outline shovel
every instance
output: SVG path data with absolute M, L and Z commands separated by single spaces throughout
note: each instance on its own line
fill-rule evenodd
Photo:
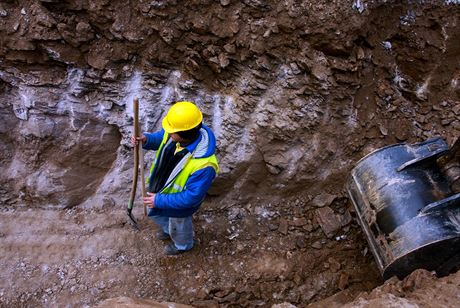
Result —
M 138 224 L 132 213 L 132 211 L 136 193 L 139 171 L 139 164 L 141 168 L 142 192 L 143 197 L 147 196 L 145 190 L 144 173 L 144 160 L 142 148 L 138 142 L 135 147 L 134 156 L 134 163 L 132 187 L 127 209 L 127 213 L 129 218 L 129 222 L 130 222 L 132 226 L 139 230 Z M 134 137 L 140 137 L 139 112 L 139 101 L 136 97 L 133 102 L 134 122 Z M 144 217 L 147 213 L 146 205 L 144 205 Z M 141 164 L 138 162 L 141 161 Z
M 143 198 L 146 197 L 146 191 L 144 169 L 144 152 L 141 145 L 140 147 L 139 145 L 139 154 L 140 174 L 141 180 L 142 196 Z M 147 207 L 145 203 L 144 205 L 144 217 L 148 216 L 147 215 Z

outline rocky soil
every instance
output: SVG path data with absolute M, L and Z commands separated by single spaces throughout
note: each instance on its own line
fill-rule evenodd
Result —
M 356 161 L 376 148 L 398 142 L 416 142 L 441 134 L 450 144 L 460 132 L 460 6 L 458 1 L 257 1 L 207 1 L 8 0 L 0 2 L 0 231 L 1 255 L 0 303 L 4 306 L 94 305 L 105 298 L 127 296 L 197 305 L 267 306 L 284 302 L 304 306 L 343 290 L 350 293 L 349 299 L 382 283 L 344 190 L 345 179 Z M 129 196 L 132 168 L 132 153 L 128 141 L 132 128 L 132 98 L 140 97 L 143 130 L 158 130 L 161 118 L 174 100 L 193 100 L 204 110 L 205 122 L 216 131 L 221 172 L 196 219 L 198 245 L 191 253 L 174 258 L 162 257 L 162 244 L 153 239 L 153 226 L 143 219 L 140 233 L 128 228 L 123 210 Z
M 395 276 L 388 280 L 381 286 L 368 293 L 364 292 L 357 297 L 354 301 L 349 302 L 349 294 L 345 291 L 340 292 L 329 298 L 311 305 L 310 308 L 321 307 L 383 307 L 457 307 L 460 302 L 460 297 L 458 293 L 458 289 L 460 285 L 460 272 L 438 280 L 433 273 L 423 270 L 417 270 L 400 282 Z
M 384 308 L 389 307 L 457 307 L 460 302 L 460 297 L 458 294 L 458 290 L 460 282 L 460 273 L 438 280 L 435 277 L 432 273 L 422 270 L 417 270 L 402 281 L 395 278 L 390 279 L 382 286 L 375 289 L 369 294 L 365 292 L 361 293 L 356 300 L 349 302 L 352 298 L 348 289 L 341 291 L 330 297 L 307 306 L 311 308 L 332 307 L 380 307 Z M 173 303 L 160 303 L 150 300 L 141 300 L 122 297 L 119 298 L 109 299 L 97 306 L 100 307 L 112 307 L 115 305 L 124 305 L 137 308 L 154 307 L 162 308 Z M 296 306 L 286 302 L 273 305 L 272 308 L 295 308 Z M 174 304 L 178 307 L 185 307 L 181 305 Z
M 241 208 L 212 209 L 213 203 L 207 202 L 195 221 L 197 228 L 197 245 L 191 252 L 175 257 L 162 256 L 164 243 L 154 239 L 154 229 L 150 221 L 141 218 L 141 231 L 136 231 L 126 223 L 126 213 L 122 210 L 105 208 L 101 210 L 87 210 L 71 209 L 62 211 L 38 209 L 26 211 L 18 210 L 2 211 L 1 216 L 0 238 L 3 248 L 0 261 L 2 268 L 0 301 L 5 306 L 43 306 L 92 305 L 102 300 L 119 296 L 177 302 L 196 306 L 209 307 L 221 305 L 242 306 L 265 306 L 286 301 L 296 304 L 303 304 L 329 296 L 342 289 L 351 289 L 355 295 L 360 291 L 372 289 L 382 281 L 357 225 L 353 223 L 338 233 L 336 237 L 327 238 L 318 224 L 309 222 L 303 215 L 309 218 L 314 211 L 305 212 L 302 202 L 286 200 L 284 206 L 288 205 L 293 211 L 280 213 L 279 208 L 283 205 L 259 203 Z M 135 213 L 137 217 L 143 218 L 140 210 Z

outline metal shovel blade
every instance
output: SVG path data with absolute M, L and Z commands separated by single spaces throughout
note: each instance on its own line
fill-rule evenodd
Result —
M 129 219 L 128 221 L 130 225 L 134 227 L 136 230 L 140 230 L 139 227 L 139 226 L 132 213 L 132 209 L 128 208 L 127 210 L 127 214 Z

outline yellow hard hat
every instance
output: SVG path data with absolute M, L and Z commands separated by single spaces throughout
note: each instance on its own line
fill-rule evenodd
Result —
M 174 104 L 169 110 L 162 122 L 163 129 L 169 134 L 174 133 L 181 131 L 186 131 L 191 129 L 199 125 L 202 121 L 203 117 L 201 112 L 195 104 L 191 102 L 186 101 L 182 101 Z

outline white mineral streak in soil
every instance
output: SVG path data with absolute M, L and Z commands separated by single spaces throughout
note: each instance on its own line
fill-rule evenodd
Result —
M 223 124 L 221 109 L 221 97 L 218 95 L 214 95 L 213 98 L 213 107 L 212 124 L 212 128 L 217 140 L 221 137 L 222 131 L 222 122 Z
M 79 103 L 77 97 L 82 90 L 81 81 L 84 76 L 84 71 L 80 69 L 74 68 L 69 68 L 67 71 L 67 86 L 61 96 L 57 105 L 57 114 L 65 114 L 67 110 L 69 113 L 69 118 L 72 129 L 76 132 L 77 128 L 75 125 L 75 118 L 74 103 Z
M 32 107 L 33 101 L 33 90 L 30 89 L 26 86 L 21 86 L 19 89 L 19 94 L 20 100 L 19 104 L 14 104 L 13 109 L 14 113 L 17 118 L 24 121 L 28 120 L 28 108 Z
M 127 115 L 131 117 L 133 116 L 133 104 L 134 98 L 137 98 L 142 101 L 143 98 L 142 93 L 142 76 L 141 72 L 137 71 L 136 70 L 130 80 L 127 81 L 125 93 L 125 98 L 123 101 L 126 108 Z

